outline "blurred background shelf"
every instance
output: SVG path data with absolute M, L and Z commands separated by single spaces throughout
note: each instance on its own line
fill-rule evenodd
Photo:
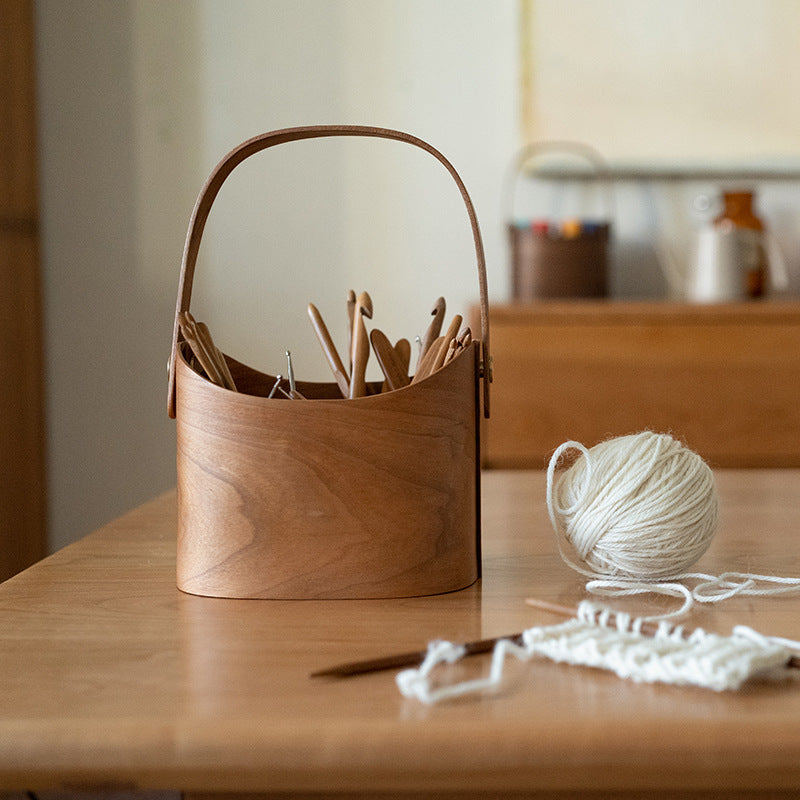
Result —
M 720 305 L 697 305 L 652 301 L 605 301 L 585 300 L 493 305 L 490 310 L 493 365 L 492 414 L 483 429 L 482 463 L 485 468 L 544 468 L 554 448 L 570 438 L 589 446 L 607 438 L 647 429 L 671 433 L 700 454 L 714 467 L 800 467 L 800 302 L 759 301 Z
M 766 161 L 759 163 L 723 163 L 717 164 L 705 162 L 685 163 L 610 162 L 603 175 L 605 179 L 619 181 L 708 181 L 722 182 L 800 181 L 800 163 L 782 161 L 772 164 Z M 551 180 L 597 180 L 597 173 L 577 165 L 547 165 L 526 170 L 528 176 Z

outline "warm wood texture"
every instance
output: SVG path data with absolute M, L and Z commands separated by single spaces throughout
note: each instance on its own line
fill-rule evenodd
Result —
M 769 302 L 717 306 L 585 301 L 492 306 L 494 374 L 492 418 L 486 423 L 482 462 L 488 467 L 543 468 L 556 446 L 571 438 L 590 446 L 606 438 L 647 429 L 673 433 L 717 467 L 800 467 L 800 304 Z
M 483 411 L 488 413 L 488 380 L 482 380 L 482 359 L 488 357 L 488 308 L 484 253 L 474 208 L 460 176 L 442 154 L 423 141 L 402 132 L 361 126 L 314 126 L 269 132 L 244 142 L 224 157 L 201 189 L 189 224 L 180 275 L 170 366 L 168 412 L 177 418 L 179 514 L 178 545 L 178 584 L 186 592 L 217 597 L 290 599 L 407 597 L 456 590 L 472 584 L 480 575 L 479 518 L 479 388 L 483 382 Z M 436 373 L 416 374 L 413 384 L 384 394 L 368 389 L 365 377 L 370 341 L 364 318 L 372 318 L 372 301 L 367 291 L 352 300 L 350 375 L 346 401 L 332 384 L 303 384 L 291 403 L 269 396 L 276 379 L 230 360 L 237 392 L 225 391 L 196 374 L 184 360 L 179 332 L 185 329 L 202 232 L 214 201 L 226 177 L 249 156 L 280 144 L 330 136 L 365 136 L 399 141 L 430 153 L 446 168 L 462 196 L 472 231 L 481 304 L 479 326 L 482 336 Z M 448 336 L 456 337 L 462 317 L 455 315 Z M 344 365 L 332 358 L 338 385 Z M 445 348 L 434 368 L 443 367 Z M 324 334 L 323 347 L 334 356 Z M 215 371 L 211 363 L 204 367 L 210 376 Z
M 172 492 L 139 508 L 0 586 L 0 789 L 45 789 L 65 786 L 171 788 L 200 791 L 317 792 L 361 791 L 363 797 L 406 791 L 449 797 L 451 792 L 548 792 L 591 789 L 599 795 L 626 790 L 648 797 L 714 790 L 720 798 L 800 792 L 800 684 L 754 683 L 735 693 L 631 683 L 605 672 L 538 661 L 509 666 L 507 682 L 499 693 L 429 708 L 400 696 L 391 671 L 342 680 L 309 679 L 310 672 L 346 661 L 420 649 L 436 636 L 462 641 L 509 633 L 558 619 L 524 604 L 530 595 L 573 607 L 584 595 L 582 580 L 560 562 L 544 508 L 544 477 L 541 472 L 500 471 L 484 474 L 484 575 L 481 582 L 461 592 L 406 600 L 298 601 L 221 600 L 183 594 L 175 588 L 176 495 Z M 698 566 L 706 570 L 747 569 L 800 576 L 800 470 L 726 471 L 717 475 L 723 512 L 718 538 Z M 800 595 L 777 598 L 733 598 L 721 606 L 699 608 L 685 623 L 724 633 L 740 622 L 766 633 L 800 638 Z M 451 669 L 447 679 L 485 671 L 488 658 L 478 656 Z M 668 601 L 641 599 L 615 604 L 630 611 L 662 609 Z
M 0 550 L 0 581 L 43 557 L 46 552 L 42 352 L 36 175 L 36 146 L 33 6 L 29 0 L 4 0 L 0 5 L 0 201 Z
M 478 417 L 477 348 L 472 347 L 427 379 L 392 392 L 353 399 L 334 399 L 339 393 L 336 384 L 297 383 L 304 400 L 265 399 L 276 379 L 231 360 L 231 370 L 239 392 L 225 391 L 194 372 L 179 354 L 177 369 L 177 458 L 179 495 L 178 578 L 182 590 L 203 595 L 246 598 L 328 598 L 399 597 L 451 591 L 472 584 L 479 576 Z

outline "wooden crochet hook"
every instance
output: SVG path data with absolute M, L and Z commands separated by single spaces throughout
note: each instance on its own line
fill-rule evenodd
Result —
M 399 363 L 405 376 L 407 384 L 410 382 L 409 371 L 411 352 L 411 344 L 409 340 L 401 337 L 396 343 L 394 348 Z
M 209 380 L 220 387 L 226 388 L 225 380 L 219 368 L 215 354 L 204 340 L 198 328 L 197 322 L 189 312 L 180 312 L 178 318 L 181 332 L 204 371 Z
M 371 331 L 370 340 L 377 359 L 385 378 L 390 391 L 401 388 L 409 384 L 410 380 L 407 373 L 407 363 L 405 367 L 401 356 L 395 349 L 386 335 L 380 330 L 376 328 Z
M 440 351 L 446 344 L 443 336 L 436 339 L 430 346 L 421 359 L 411 383 L 415 383 L 428 377 L 434 370 L 434 365 L 438 357 Z
M 313 304 L 308 303 L 308 313 L 317 336 L 340 391 L 346 399 L 349 395 L 349 387 L 350 381 L 340 357 L 330 335 L 329 331 L 318 310 Z
M 444 297 L 438 297 L 431 311 L 433 318 L 421 341 L 417 366 L 418 371 L 422 359 L 439 336 L 443 325 L 446 309 L 446 302 Z
M 347 305 L 348 325 L 348 339 L 347 343 L 348 353 L 348 358 L 350 359 L 349 368 L 352 372 L 352 358 L 353 338 L 355 315 L 355 311 L 357 299 L 354 290 L 350 289 L 348 292 L 346 304 Z M 348 385 L 348 396 L 349 394 L 349 383 Z
M 214 342 L 209 329 L 205 323 L 197 321 L 196 326 L 199 335 L 204 346 L 211 355 L 217 369 L 222 379 L 224 387 L 236 392 L 235 383 L 224 356 Z
M 453 318 L 446 332 L 442 338 L 444 340 L 430 371 L 434 372 L 439 369 L 444 365 L 447 354 L 451 344 L 457 342 L 457 336 L 463 320 L 462 316 L 457 314 Z
M 310 677 L 345 677 L 392 669 L 397 669 L 419 665 L 427 654 L 427 649 L 382 657 L 374 659 L 347 663 L 312 673 Z M 463 645 L 466 655 L 472 655 L 491 652 L 498 641 L 507 640 L 522 645 L 523 632 L 514 634 L 469 642 Z M 577 616 L 577 609 L 534 598 L 526 598 L 526 604 L 556 615 L 573 618 Z M 658 631 L 658 625 L 653 623 L 643 623 L 640 630 L 643 635 L 651 637 Z M 790 656 L 786 665 L 791 668 L 800 668 L 800 656 Z M 691 631 L 686 631 L 682 637 L 687 638 L 691 635 Z M 611 613 L 610 624 L 614 622 L 616 615 Z
M 372 318 L 373 312 L 372 300 L 367 292 L 362 292 L 357 298 L 354 311 L 353 332 L 353 338 L 351 354 L 352 368 L 350 379 L 349 392 L 350 399 L 366 396 L 366 368 L 370 350 L 370 343 L 363 317 Z

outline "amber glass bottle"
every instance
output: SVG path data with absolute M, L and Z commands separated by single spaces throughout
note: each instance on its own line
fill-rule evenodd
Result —
M 764 293 L 766 274 L 766 256 L 763 239 L 764 225 L 753 209 L 753 191 L 729 191 L 723 193 L 724 208 L 722 212 L 714 221 L 715 227 L 735 229 L 742 239 L 742 250 L 743 270 L 746 283 L 746 294 L 750 297 L 761 297 Z

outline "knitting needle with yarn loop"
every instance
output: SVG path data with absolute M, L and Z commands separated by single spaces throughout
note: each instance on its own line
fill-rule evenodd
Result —
M 310 677 L 347 677 L 418 665 L 426 656 L 429 650 L 420 650 L 360 661 L 349 662 L 311 673 Z M 509 641 L 515 644 L 521 644 L 524 634 L 522 632 L 509 635 L 473 641 L 462 645 L 464 656 L 491 653 L 499 641 Z M 526 598 L 526 604 L 556 615 L 573 618 L 578 616 L 578 610 L 535 598 Z M 660 628 L 657 624 L 643 622 L 638 629 L 641 635 L 648 638 L 654 637 Z M 800 668 L 800 656 L 791 655 L 785 666 L 795 669 Z M 607 624 L 614 625 L 617 620 L 617 615 L 610 611 Z M 682 638 L 691 638 L 691 631 L 680 631 Z M 776 641 L 782 641 L 775 636 Z
M 360 661 L 350 662 L 313 672 L 309 677 L 347 677 L 417 665 L 425 658 L 428 650 L 421 650 L 402 653 Z M 499 640 L 511 640 L 520 645 L 522 634 L 513 635 L 472 641 L 463 645 L 465 655 L 477 655 L 491 652 Z

